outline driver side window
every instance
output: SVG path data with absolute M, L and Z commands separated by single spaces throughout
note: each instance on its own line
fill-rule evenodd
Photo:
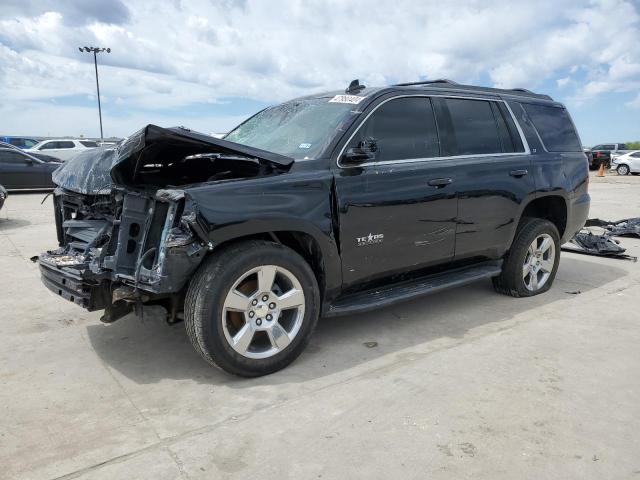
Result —
M 427 158 L 440 156 L 440 151 L 434 114 L 430 98 L 425 97 L 407 97 L 390 100 L 378 107 L 359 129 L 348 147 L 360 148 L 375 155 L 374 162 Z

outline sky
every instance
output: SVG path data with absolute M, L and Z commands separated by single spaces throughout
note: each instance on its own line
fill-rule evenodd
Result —
M 261 108 L 298 96 L 345 88 L 353 78 L 372 86 L 445 77 L 463 83 L 504 88 L 520 87 L 547 94 L 567 105 L 584 144 L 640 140 L 640 0 L 579 1 L 575 0 L 481 1 L 377 0 L 192 0 L 3 0 L 0 24 L 0 135 L 51 136 L 100 136 L 93 55 L 77 51 L 80 46 L 110 47 L 112 52 L 99 54 L 100 85 L 105 136 L 125 136 L 150 123 L 166 126 L 182 125 L 207 133 L 227 131 Z

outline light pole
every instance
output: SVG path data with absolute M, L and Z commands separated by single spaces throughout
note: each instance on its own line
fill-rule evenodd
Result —
M 92 52 L 94 57 L 94 62 L 96 78 L 96 82 L 98 103 L 99 112 L 100 130 L 101 142 L 103 142 L 103 131 L 101 111 L 100 95 L 98 75 L 97 62 L 97 53 L 103 53 L 101 52 L 111 53 L 111 48 L 89 47 L 84 47 L 79 47 L 80 52 Z

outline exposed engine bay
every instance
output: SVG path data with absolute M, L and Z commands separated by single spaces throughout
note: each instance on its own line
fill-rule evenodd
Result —
M 180 292 L 208 249 L 212 248 L 209 238 L 210 227 L 199 213 L 198 206 L 188 194 L 188 188 L 209 182 L 222 182 L 278 174 L 288 170 L 292 160 L 278 155 L 253 149 L 185 130 L 149 126 L 132 136 L 115 150 L 97 149 L 81 155 L 63 165 L 52 177 L 57 185 L 53 198 L 59 248 L 38 256 L 43 282 L 53 292 L 89 310 L 105 309 L 104 322 L 114 321 L 144 303 L 162 304 L 167 309 L 171 318 L 175 319 L 182 300 Z

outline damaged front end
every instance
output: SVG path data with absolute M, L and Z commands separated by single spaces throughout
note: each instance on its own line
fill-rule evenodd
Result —
M 185 286 L 209 249 L 213 248 L 208 236 L 212 227 L 199 213 L 198 206 L 189 195 L 188 186 L 230 181 L 285 172 L 292 163 L 290 159 L 181 129 L 165 129 L 150 125 L 131 137 L 116 149 L 99 149 L 83 154 L 68 162 L 54 174 L 55 189 L 53 199 L 59 248 L 41 254 L 38 259 L 43 283 L 54 293 L 91 311 L 104 309 L 103 322 L 112 322 L 143 304 L 160 304 L 168 310 L 170 320 L 175 321 L 181 311 Z

